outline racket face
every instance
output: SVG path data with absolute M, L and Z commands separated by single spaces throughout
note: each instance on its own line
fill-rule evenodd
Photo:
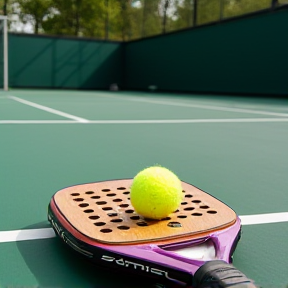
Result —
M 193 275 L 205 261 L 219 259 L 229 262 L 233 251 L 240 235 L 240 220 L 232 209 L 220 201 L 190 184 L 182 182 L 183 194 L 183 201 L 178 210 L 161 220 L 153 220 L 145 219 L 136 213 L 131 205 L 129 197 L 132 179 L 124 179 L 91 183 L 73 186 L 60 190 L 52 197 L 49 207 L 48 218 L 57 234 L 71 247 L 79 253 L 89 258 L 100 265 L 158 278 L 167 279 L 180 284 L 192 283 Z

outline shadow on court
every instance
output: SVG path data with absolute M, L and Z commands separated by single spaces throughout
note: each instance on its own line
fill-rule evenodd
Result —
M 88 287 L 111 288 L 109 287 L 126 288 L 135 287 L 135 285 L 139 288 L 150 288 L 155 287 L 152 281 L 138 277 L 132 276 L 128 274 L 123 274 L 115 273 L 112 269 L 108 270 L 104 270 L 81 258 L 69 248 L 64 245 L 58 238 L 53 238 L 30 241 L 18 241 L 17 246 L 27 266 L 38 282 L 39 287 L 60 287 L 58 288 Z M 49 222 L 41 222 L 24 228 L 25 229 L 50 228 Z

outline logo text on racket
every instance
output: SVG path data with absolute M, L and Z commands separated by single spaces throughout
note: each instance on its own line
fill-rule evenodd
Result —
M 170 278 L 167 271 L 162 270 L 152 267 L 138 263 L 123 259 L 124 258 L 117 258 L 105 255 L 103 255 L 101 259 L 102 260 L 109 262 L 113 262 L 118 265 L 123 267 L 130 268 L 137 270 L 141 270 L 144 272 L 152 273 L 161 276 L 163 276 L 168 279 L 172 280 L 174 279 Z

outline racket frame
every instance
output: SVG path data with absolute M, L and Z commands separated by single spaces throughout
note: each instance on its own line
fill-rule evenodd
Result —
M 171 242 L 160 241 L 135 244 L 113 244 L 101 243 L 81 233 L 73 227 L 57 207 L 57 205 L 52 196 L 48 209 L 48 219 L 57 235 L 72 249 L 92 262 L 102 267 L 106 267 L 121 272 L 126 272 L 153 278 L 165 281 L 171 281 L 181 286 L 191 285 L 195 272 L 208 260 L 202 260 L 185 257 L 174 252 L 175 250 L 190 246 L 196 246 L 211 240 L 216 250 L 215 260 L 220 259 L 228 263 L 232 263 L 232 256 L 241 235 L 241 222 L 238 216 L 235 223 L 227 228 L 202 234 L 200 238 L 196 236 L 190 237 L 190 239 L 180 240 L 175 239 Z

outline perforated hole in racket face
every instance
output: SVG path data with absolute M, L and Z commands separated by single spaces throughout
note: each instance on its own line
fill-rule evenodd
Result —
M 220 201 L 210 195 L 187 183 L 182 182 L 183 194 L 183 200 L 179 208 L 173 213 L 161 220 L 155 220 L 147 219 L 136 213 L 130 202 L 130 189 L 133 179 L 126 179 L 124 180 L 115 180 L 78 185 L 66 188 L 57 192 L 53 198 L 57 207 L 61 213 L 75 229 L 87 236 L 100 242 L 114 244 L 119 244 L 147 242 L 178 238 L 195 235 L 225 228 L 234 224 L 237 216 L 233 210 Z

